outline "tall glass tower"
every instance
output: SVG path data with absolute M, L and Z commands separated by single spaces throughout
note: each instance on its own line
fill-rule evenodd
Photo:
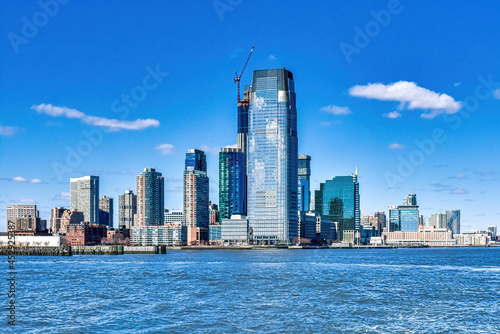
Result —
M 311 157 L 307 155 L 299 155 L 298 160 L 298 211 L 309 211 L 310 201 L 310 179 L 311 171 L 310 167 Z
M 453 231 L 453 234 L 457 235 L 460 234 L 460 210 L 447 210 L 446 212 L 447 228 Z
M 322 216 L 331 220 L 331 222 L 338 222 L 339 234 L 339 240 L 353 241 L 355 236 L 355 231 L 360 230 L 360 208 L 359 185 L 356 171 L 356 174 L 348 176 L 337 176 L 332 179 L 320 184 L 320 190 L 315 190 L 315 211 Z
M 278 69 L 254 71 L 251 89 L 250 105 L 248 113 L 247 166 L 248 188 L 247 199 L 247 214 L 249 222 L 249 234 L 254 243 L 270 244 L 287 243 L 297 236 L 298 226 L 297 186 L 298 174 L 297 165 L 298 147 L 296 98 L 293 77 L 291 72 L 283 68 Z
M 246 176 L 245 155 L 240 149 L 230 148 L 222 148 L 219 154 L 219 215 L 220 219 L 230 219 L 232 215 L 246 215 L 246 200 L 245 196 L 246 190 Z
M 161 173 L 154 170 L 154 168 L 145 168 L 137 178 L 137 216 L 138 220 L 136 225 L 141 226 L 156 226 L 163 225 L 164 205 L 164 179 Z

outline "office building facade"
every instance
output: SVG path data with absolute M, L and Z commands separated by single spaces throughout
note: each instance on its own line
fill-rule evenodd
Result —
M 311 157 L 307 155 L 299 155 L 298 160 L 298 211 L 309 211 L 311 199 L 310 184 L 311 169 L 310 167 Z
M 298 173 L 297 166 L 298 148 L 296 99 L 294 82 L 292 73 L 283 68 L 279 69 L 254 71 L 252 80 L 250 104 L 248 114 L 247 165 L 247 214 L 254 243 L 270 244 L 283 243 L 288 243 L 297 236 L 298 227 L 297 204 L 297 187 Z
M 245 155 L 241 149 L 229 148 L 222 148 L 219 154 L 219 217 L 222 219 L 229 219 L 233 215 L 246 215 L 246 176 Z
M 20 204 L 18 205 L 7 205 L 6 208 L 6 214 L 7 222 L 15 222 L 15 218 L 20 218 L 28 216 L 28 215 L 32 217 L 39 217 L 39 213 L 36 205 L 24 205 Z
M 460 210 L 447 210 L 446 212 L 447 228 L 451 230 L 452 231 L 454 235 L 456 235 L 460 234 Z
M 99 223 L 108 227 L 111 228 L 113 227 L 113 217 L 114 213 L 113 208 L 113 198 L 111 198 L 107 196 L 101 196 L 99 199 Z
M 99 224 L 99 176 L 86 176 L 79 178 L 70 178 L 70 209 L 79 211 L 83 213 L 85 221 L 89 222 L 89 224 Z

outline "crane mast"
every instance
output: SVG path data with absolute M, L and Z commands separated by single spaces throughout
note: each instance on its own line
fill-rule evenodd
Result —
M 253 51 L 255 47 L 255 45 L 254 45 L 251 50 L 249 55 L 243 68 L 239 76 L 237 72 L 235 72 L 235 75 L 234 82 L 237 82 L 237 102 L 240 103 L 240 80 L 248 63 Z

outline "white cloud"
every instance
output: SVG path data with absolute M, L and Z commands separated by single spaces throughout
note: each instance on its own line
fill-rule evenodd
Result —
M 174 146 L 171 144 L 165 143 L 167 144 L 162 144 L 155 147 L 155 150 L 159 150 L 161 153 L 162 154 L 167 155 L 173 153 Z
M 455 82 L 453 85 L 456 87 L 460 86 L 461 84 L 461 82 Z
M 468 191 L 464 189 L 459 189 L 457 188 L 449 191 L 450 194 L 459 195 L 468 194 Z
M 220 148 L 216 147 L 210 147 L 206 145 L 200 145 L 199 149 L 205 152 L 205 153 L 218 154 L 220 150 Z
M 268 60 L 276 60 L 276 57 L 275 56 L 271 54 L 270 56 L 269 54 Z
M 22 177 L 18 176 L 11 179 L 13 180 L 11 181 L 16 182 L 27 182 L 28 180 Z
M 493 94 L 493 95 L 496 99 L 500 99 L 500 88 L 498 89 L 496 89 Z
M 320 125 L 326 127 L 328 127 L 332 125 L 332 122 L 324 121 L 325 122 L 321 122 Z
M 42 183 L 44 182 L 40 179 L 35 179 L 37 178 L 33 179 L 29 182 L 34 183 Z
M 333 105 L 328 105 L 330 106 L 325 106 L 321 108 L 321 111 L 329 113 L 335 115 L 347 115 L 352 113 L 349 107 L 341 107 Z
M 60 194 L 56 195 L 53 199 L 53 200 L 64 201 L 69 201 L 70 199 L 70 193 L 66 192 L 61 192 Z
M 387 146 L 391 149 L 399 150 L 404 149 L 404 145 L 397 143 L 392 143 Z
M 71 108 L 54 106 L 50 104 L 41 104 L 39 105 L 34 105 L 30 107 L 38 113 L 44 113 L 54 117 L 58 117 L 62 116 L 68 118 L 80 119 L 84 123 L 96 126 L 106 127 L 109 131 L 132 130 L 141 130 L 150 127 L 158 127 L 160 123 L 158 120 L 152 119 L 138 119 L 134 121 L 127 121 L 94 116 L 88 115 L 75 109 L 71 109 Z
M 388 112 L 390 113 L 383 114 L 383 116 L 391 119 L 395 119 L 400 117 L 402 116 L 398 111 L 394 111 L 392 112 Z
M 9 126 L 4 126 L 0 125 L 0 135 L 3 136 L 11 136 L 15 134 L 18 130 L 17 128 Z
M 467 174 L 463 173 L 458 173 L 460 174 L 457 174 L 453 176 L 450 177 L 450 179 L 463 179 L 467 178 Z
M 37 202 L 33 199 L 20 199 L 19 201 L 20 203 L 29 204 Z
M 453 114 L 459 111 L 462 107 L 462 103 L 456 101 L 450 96 L 446 94 L 440 94 L 418 86 L 415 82 L 399 81 L 388 85 L 380 83 L 373 83 L 366 85 L 358 85 L 349 89 L 349 94 L 353 96 L 386 101 L 397 101 L 401 103 L 401 108 L 406 108 L 410 110 L 417 109 L 429 110 L 421 114 L 421 118 L 431 119 L 443 113 Z

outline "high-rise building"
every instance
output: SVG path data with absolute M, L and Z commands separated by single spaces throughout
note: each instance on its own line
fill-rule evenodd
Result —
M 303 154 L 298 156 L 298 207 L 299 211 L 308 211 L 310 207 L 311 198 L 310 185 L 310 181 L 311 171 L 310 167 L 311 157 L 307 155 Z
M 488 225 L 487 229 L 488 231 L 491 235 L 492 240 L 496 240 L 497 238 L 497 226 L 495 225 Z
M 99 222 L 101 225 L 105 225 L 112 229 L 113 226 L 113 217 L 114 213 L 113 208 L 113 198 L 111 198 L 107 196 L 101 196 L 99 199 Z
M 251 94 L 250 96 L 250 88 L 247 84 L 244 89 L 244 98 L 238 103 L 237 124 L 237 146 L 242 152 L 246 154 L 247 148 L 248 123 L 248 114 Z
M 403 203 L 403 205 L 408 206 L 416 206 L 417 204 L 416 194 L 408 194 L 404 200 Z
M 219 154 L 219 214 L 221 219 L 229 219 L 233 215 L 246 215 L 246 184 L 245 180 L 246 176 L 245 155 L 241 149 L 229 148 L 222 148 Z
M 452 231 L 454 235 L 456 235 L 460 234 L 460 210 L 447 210 L 446 213 L 447 226 L 446 227 Z
M 380 231 L 381 234 L 386 227 L 387 227 L 386 220 L 386 216 L 385 212 L 375 212 L 374 215 L 376 217 L 379 219 Z
M 50 232 L 53 233 L 58 233 L 59 230 L 61 225 L 61 219 L 64 213 L 67 209 L 63 207 L 57 207 L 51 209 L 50 228 Z
M 39 217 L 39 213 L 36 205 L 26 205 L 20 204 L 18 205 L 7 205 L 6 207 L 7 211 L 6 214 L 7 222 L 11 221 L 10 222 L 14 223 L 16 218 L 22 218 L 28 216 L 28 215 L 32 217 Z
M 209 225 L 218 225 L 220 221 L 219 208 L 220 207 L 216 204 L 209 201 Z
M 429 220 L 429 226 L 433 226 L 433 227 L 442 229 L 443 228 L 448 228 L 446 216 L 446 214 L 438 213 L 434 213 L 436 214 L 432 214 Z
M 186 158 L 184 176 L 184 194 L 183 198 L 184 216 L 185 221 L 183 226 L 187 226 L 187 240 L 188 244 L 199 244 L 208 243 L 209 237 L 208 233 L 209 221 L 209 179 L 207 173 L 206 157 L 203 151 L 193 149 L 189 149 L 186 154 Z
M 156 171 L 154 168 L 145 168 L 141 174 L 137 176 L 137 222 L 133 222 L 138 226 L 156 226 L 163 225 L 164 217 L 164 179 L 161 173 Z
M 288 243 L 297 236 L 298 228 L 297 182 L 298 178 L 297 162 L 298 150 L 296 97 L 292 73 L 283 68 L 278 69 L 254 71 L 251 89 L 250 105 L 248 113 L 247 166 L 247 214 L 252 238 L 254 243 Z
M 332 179 L 320 184 L 320 190 L 315 190 L 315 211 L 322 216 L 331 220 L 331 222 L 338 222 L 338 231 L 340 240 L 349 241 L 353 241 L 355 236 L 355 232 L 360 230 L 360 205 L 358 177 L 356 168 L 356 173 L 349 176 L 337 176 Z
M 99 224 L 99 176 L 85 176 L 80 178 L 70 178 L 70 209 L 83 212 L 85 221 L 89 222 L 89 224 Z
M 119 194 L 119 224 L 118 228 L 124 228 L 129 229 L 135 225 L 134 218 L 137 214 L 137 196 L 133 194 L 133 190 L 126 190 L 124 194 Z

